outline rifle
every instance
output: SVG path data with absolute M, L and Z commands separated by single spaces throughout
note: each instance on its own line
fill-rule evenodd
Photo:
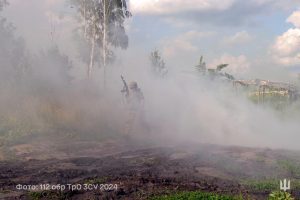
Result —
M 120 91 L 123 93 L 125 93 L 125 97 L 128 97 L 129 95 L 129 88 L 123 76 L 121 74 L 121 78 L 124 85 L 123 89 Z

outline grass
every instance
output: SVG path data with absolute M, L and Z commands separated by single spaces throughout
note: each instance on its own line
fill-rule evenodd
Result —
M 32 200 L 39 200 L 43 199 L 52 200 L 63 200 L 70 199 L 70 197 L 77 191 L 72 192 L 54 191 L 32 191 L 27 193 L 27 199 Z
M 85 180 L 84 184 L 102 184 L 107 182 L 108 180 L 108 178 L 106 177 L 103 177 L 99 178 L 89 179 Z
M 268 105 L 276 110 L 284 110 L 290 103 L 289 97 L 286 95 L 281 95 L 273 93 L 265 94 L 264 97 L 257 95 L 258 92 L 254 93 L 249 93 L 248 95 L 248 99 L 254 103 L 259 104 L 264 104 Z
M 29 192 L 29 194 L 28 195 L 30 200 L 38 200 L 44 197 L 43 192 Z
M 8 190 L 0 190 L 0 194 L 7 194 L 12 192 L 14 191 Z
M 280 181 L 278 180 L 274 180 L 270 179 L 272 180 L 249 180 L 242 183 L 245 186 L 249 187 L 252 191 L 257 192 L 265 192 L 263 191 L 269 192 L 278 190 L 280 185 Z M 300 180 L 291 180 L 291 189 L 294 190 L 300 190 Z
M 288 172 L 292 177 L 300 178 L 300 164 L 298 162 L 287 160 L 280 160 L 276 162 L 278 163 L 278 164 L 280 168 L 281 168 Z
M 16 140 L 18 138 L 32 134 L 33 132 L 37 132 L 39 129 L 40 128 L 36 126 L 27 119 L 22 119 L 15 117 L 10 116 L 10 117 L 5 118 L 1 118 L 0 123 L 0 133 L 1 143 L 2 145 L 6 143 L 7 142 Z
M 25 102 L 20 109 L 10 111 L 0 112 L 0 147 L 5 145 L 9 146 L 18 143 L 23 143 L 28 138 L 35 137 L 33 138 L 48 136 L 54 133 L 54 137 L 58 135 L 69 141 L 70 138 L 80 140 L 80 141 L 93 139 L 93 141 L 102 141 L 120 135 L 119 129 L 104 122 L 100 123 L 97 115 L 91 114 L 89 112 L 77 107 L 65 105 L 65 104 L 49 100 L 44 100 L 39 103 L 39 99 L 34 99 L 34 102 L 38 102 L 33 108 Z M 102 130 L 101 134 L 98 130 Z
M 204 192 L 198 191 L 194 191 L 196 192 L 180 192 L 175 194 L 158 196 L 150 198 L 150 200 L 242 200 L 244 199 L 240 196 L 241 197 L 236 197 L 227 195 L 223 195 L 211 193 Z
M 242 184 L 250 188 L 251 190 L 256 191 L 270 191 L 275 190 L 279 188 L 279 180 L 262 180 L 264 181 L 256 180 L 249 180 L 243 183 Z
M 290 193 L 282 191 L 275 191 L 273 192 L 269 195 L 269 196 L 268 200 L 294 200 L 294 199 L 291 195 Z

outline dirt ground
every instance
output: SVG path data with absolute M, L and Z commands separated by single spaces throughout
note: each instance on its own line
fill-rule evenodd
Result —
M 228 147 L 204 144 L 198 145 L 188 145 L 158 146 L 142 144 L 134 145 L 130 142 L 125 140 L 108 140 L 104 142 L 79 141 L 68 144 L 61 142 L 42 142 L 38 140 L 31 144 L 15 144 L 6 149 L 2 149 L 2 159 L 0 163 L 0 199 L 123 199 L 148 199 L 155 195 L 173 193 L 179 191 L 194 191 L 198 190 L 225 194 L 242 195 L 251 199 L 266 199 L 270 191 L 268 189 L 256 190 L 242 183 L 249 180 L 265 180 L 289 178 L 294 179 L 300 179 L 295 167 L 286 168 L 277 164 L 282 160 L 290 160 L 294 163 L 300 163 L 300 152 L 239 147 Z M 73 190 L 38 190 L 32 191 L 15 189 L 17 185 L 39 185 L 41 184 L 57 185 L 78 184 L 82 185 L 87 184 L 95 185 L 106 184 L 117 185 L 117 188 L 109 189 Z M 291 191 L 295 197 L 300 198 L 300 193 L 295 189 Z M 10 155 L 9 159 L 3 155 Z

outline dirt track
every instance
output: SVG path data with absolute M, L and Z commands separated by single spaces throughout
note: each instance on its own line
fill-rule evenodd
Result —
M 84 143 L 76 152 L 66 154 L 60 153 L 61 157 L 55 158 L 53 154 L 42 160 L 31 151 L 20 153 L 16 160 L 0 161 L 0 199 L 31 199 L 37 195 L 43 199 L 146 199 L 156 194 L 162 194 L 180 191 L 200 190 L 226 194 L 245 195 L 250 195 L 252 199 L 265 199 L 269 191 L 255 191 L 240 183 L 244 180 L 253 179 L 281 179 L 286 177 L 297 178 L 295 174 L 291 175 L 288 171 L 284 170 L 277 166 L 278 160 L 287 158 L 294 159 L 299 158 L 299 152 L 285 152 L 266 149 L 256 149 L 236 147 L 223 147 L 211 145 L 203 145 L 191 148 L 186 146 L 161 148 L 157 147 L 133 147 L 127 144 L 118 145 L 112 142 L 104 144 L 91 144 L 89 150 Z M 118 185 L 118 190 L 104 191 L 93 190 L 89 191 L 66 191 L 62 192 L 54 191 L 40 192 L 36 193 L 16 190 L 16 184 L 29 185 L 47 184 L 80 184 L 89 183 L 96 184 L 105 183 Z M 298 196 L 297 191 L 293 191 L 294 196 Z M 31 159 L 35 157 L 40 159 Z M 17 146 L 13 148 L 21 148 Z

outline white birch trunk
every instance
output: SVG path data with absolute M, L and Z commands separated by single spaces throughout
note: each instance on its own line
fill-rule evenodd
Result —
M 92 41 L 91 48 L 90 59 L 90 63 L 88 69 L 88 74 L 87 72 L 88 78 L 89 80 L 91 77 L 93 67 L 94 63 L 94 51 L 95 47 L 96 33 L 96 29 L 94 26 Z
M 104 89 L 106 86 L 106 69 L 107 47 L 107 15 L 108 13 L 106 0 L 103 0 L 103 18 L 103 35 L 102 46 L 103 44 L 102 51 L 103 67 L 103 73 Z
M 84 34 L 85 40 L 87 37 L 87 30 L 86 15 L 86 0 L 83 0 L 84 8 Z

